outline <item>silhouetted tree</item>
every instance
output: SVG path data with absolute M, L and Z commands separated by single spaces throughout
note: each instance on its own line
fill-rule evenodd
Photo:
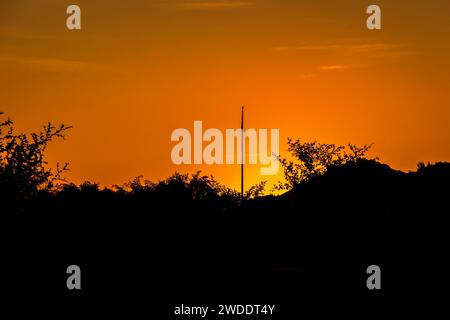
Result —
M 64 132 L 70 128 L 63 125 L 56 127 L 49 123 L 43 127 L 43 130 L 36 133 L 32 133 L 28 135 L 21 133 L 15 133 L 12 119 L 8 119 L 0 123 L 0 189 L 4 197 L 6 193 L 6 196 L 9 201 L 13 200 L 16 206 L 21 202 L 31 198 L 39 190 L 54 190 L 58 185 L 58 181 L 62 180 L 61 173 L 69 168 L 67 163 L 61 167 L 57 163 L 56 172 L 52 172 L 52 170 L 47 167 L 47 163 L 44 159 L 44 153 L 49 142 L 56 138 L 64 138 Z
M 96 183 L 95 183 L 88 181 L 84 181 L 80 186 L 80 191 L 88 193 L 95 193 L 99 191 L 99 185 Z
M 248 199 L 246 200 L 258 198 L 263 196 L 267 182 L 268 181 L 261 181 L 261 182 L 257 184 L 252 186 L 246 191 L 244 195 L 244 199 Z
M 211 175 L 201 175 L 201 170 L 193 174 L 185 174 L 175 173 L 169 177 L 156 183 L 145 179 L 141 175 L 121 186 L 114 185 L 113 189 L 117 191 L 138 195 L 147 193 L 162 194 L 177 198 L 181 197 L 187 201 L 194 203 L 225 204 L 236 205 L 242 201 L 248 200 L 260 197 L 263 195 L 266 185 L 266 181 L 261 182 L 249 188 L 242 199 L 239 192 L 220 183 Z
M 346 146 L 337 146 L 334 144 L 323 144 L 315 141 L 311 142 L 301 142 L 300 139 L 293 140 L 288 137 L 288 150 L 291 154 L 299 162 L 295 162 L 279 156 L 277 157 L 283 169 L 284 173 L 285 182 L 278 182 L 274 187 L 275 190 L 288 190 L 299 184 L 308 180 L 315 176 L 324 174 L 330 167 L 341 165 L 364 158 L 371 145 L 365 145 L 362 147 L 350 144 Z

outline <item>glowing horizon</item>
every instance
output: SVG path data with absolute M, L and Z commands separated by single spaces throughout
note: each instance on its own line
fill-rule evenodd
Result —
M 73 125 L 65 141 L 52 143 L 48 151 L 48 164 L 69 162 L 71 170 L 65 176 L 76 184 L 88 180 L 106 186 L 124 183 L 140 175 L 155 182 L 176 172 L 212 174 L 221 183 L 239 190 L 240 165 L 201 165 L 175 166 L 171 160 L 171 133 L 174 129 L 191 127 L 194 120 L 202 120 L 205 127 L 223 129 L 240 127 L 240 107 L 245 104 L 247 128 L 280 128 L 280 154 L 286 155 L 286 137 L 343 145 L 351 142 L 360 145 L 374 143 L 370 154 L 396 169 L 413 170 L 419 161 L 450 161 L 450 131 L 448 127 L 450 116 L 450 2 L 441 0 L 425 3 L 418 1 L 376 1 L 382 9 L 383 29 L 372 32 L 365 27 L 367 1 L 347 0 L 338 5 L 332 1 L 311 2 L 263 0 L 257 1 L 132 1 L 114 3 L 98 1 L 76 1 L 82 10 L 82 31 L 68 31 L 65 26 L 67 4 L 52 0 L 40 1 L 19 1 L 0 4 L 0 86 L 1 111 L 14 120 L 18 131 L 35 131 L 48 121 Z M 269 187 L 282 178 L 282 172 L 273 177 L 259 176 L 259 166 L 246 165 L 246 187 L 267 179 Z

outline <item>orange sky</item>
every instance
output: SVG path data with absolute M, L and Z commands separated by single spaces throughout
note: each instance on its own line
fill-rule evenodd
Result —
M 0 2 L 0 109 L 15 120 L 18 130 L 32 131 L 48 121 L 73 125 L 66 141 L 54 143 L 48 151 L 48 163 L 70 162 L 71 171 L 65 175 L 73 182 L 94 181 L 106 186 L 123 183 L 139 175 L 152 180 L 162 179 L 175 171 L 213 173 L 218 180 L 232 187 L 239 187 L 239 167 L 235 165 L 195 166 L 176 166 L 171 163 L 170 153 L 174 143 L 170 141 L 170 133 L 177 128 L 192 128 L 194 120 L 202 120 L 205 128 L 234 128 L 239 126 L 240 106 L 246 105 L 246 123 L 249 128 L 280 128 L 282 155 L 285 151 L 287 137 L 341 144 L 351 143 L 375 143 L 371 152 L 396 169 L 413 170 L 419 161 L 450 161 L 450 2 L 446 0 L 424 1 L 310 1 L 284 0 L 112 1 L 13 0 Z M 379 4 L 382 10 L 382 31 L 368 31 L 365 25 L 366 9 L 369 4 Z M 68 31 L 65 25 L 67 5 L 76 3 L 82 9 L 82 31 Z M 248 166 L 247 185 L 266 179 L 271 184 L 281 177 L 259 177 L 259 166 Z

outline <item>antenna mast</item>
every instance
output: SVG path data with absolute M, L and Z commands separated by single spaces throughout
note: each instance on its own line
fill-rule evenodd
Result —
M 242 106 L 241 113 L 241 197 L 243 200 L 244 196 L 244 161 L 245 157 L 244 152 L 244 112 L 244 106 Z

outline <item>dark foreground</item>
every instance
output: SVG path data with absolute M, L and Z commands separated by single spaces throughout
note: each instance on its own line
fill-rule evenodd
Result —
M 333 170 L 279 197 L 265 197 L 238 204 L 206 196 L 198 200 L 192 198 L 192 192 L 173 186 L 156 192 L 143 190 L 130 193 L 92 190 L 68 189 L 56 195 L 43 194 L 23 208 L 17 215 L 17 225 L 14 241 L 16 245 L 16 291 L 20 301 L 37 301 L 41 307 L 57 305 L 73 312 L 86 312 L 104 315 L 123 312 L 131 318 L 135 315 L 152 319 L 200 319 L 201 316 L 174 315 L 176 306 L 215 306 L 227 304 L 275 305 L 274 315 L 232 316 L 208 314 L 207 319 L 302 319 L 308 313 L 320 316 L 354 315 L 364 319 L 368 316 L 402 315 L 424 309 L 431 313 L 448 299 L 443 292 L 448 272 L 448 216 L 450 212 L 450 166 L 446 164 L 431 166 L 413 173 L 405 174 L 373 161 L 361 161 Z M 74 264 L 81 268 L 82 290 L 68 290 L 66 286 L 66 268 Z M 366 268 L 377 264 L 381 270 L 381 290 L 368 290 Z M 434 307 L 429 310 L 424 302 L 433 299 Z

